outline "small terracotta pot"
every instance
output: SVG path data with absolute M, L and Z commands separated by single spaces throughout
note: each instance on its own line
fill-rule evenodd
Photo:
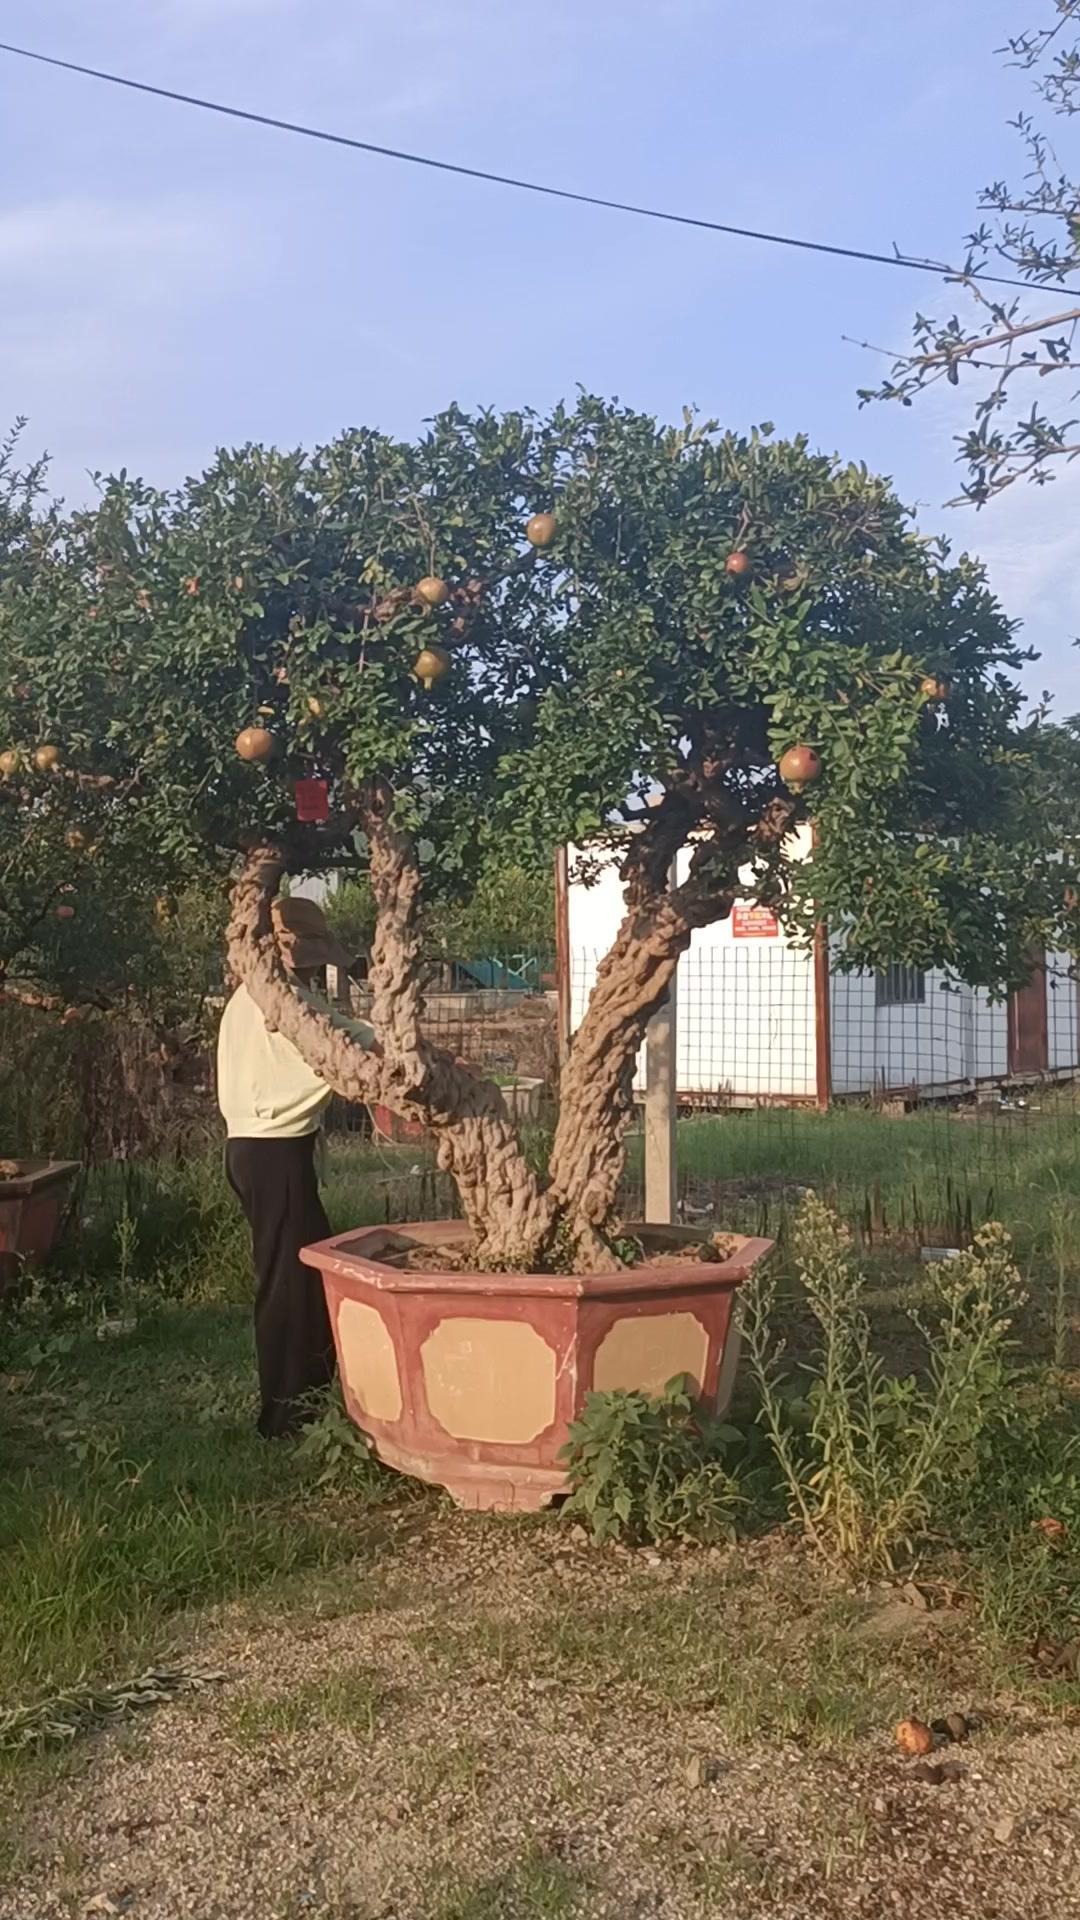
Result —
M 730 1321 L 736 1288 L 772 1250 L 772 1241 L 734 1236 L 728 1258 L 712 1264 L 689 1258 L 599 1274 L 568 1276 L 418 1271 L 391 1264 L 412 1246 L 448 1247 L 468 1239 L 464 1223 L 433 1223 L 399 1228 L 375 1227 L 340 1235 L 303 1250 L 302 1259 L 323 1274 L 346 1406 L 386 1464 L 446 1489 L 465 1508 L 536 1510 L 567 1488 L 560 1452 L 590 1390 L 643 1389 L 657 1395 L 676 1374 L 690 1377 L 704 1409 L 722 1412 L 730 1397 L 738 1348 Z M 700 1242 L 700 1235 L 683 1229 L 629 1228 L 653 1254 Z
M 52 1250 L 61 1224 L 68 1192 L 79 1167 L 77 1162 L 27 1161 L 15 1161 L 16 1172 L 0 1178 L 0 1290 L 13 1279 L 24 1262 L 45 1259 Z

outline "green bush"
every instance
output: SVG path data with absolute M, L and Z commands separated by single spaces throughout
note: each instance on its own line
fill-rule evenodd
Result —
M 971 1250 L 928 1269 L 926 1288 L 904 1311 L 927 1352 L 922 1376 L 894 1377 L 875 1348 L 864 1300 L 867 1279 L 853 1262 L 850 1235 L 840 1220 L 814 1195 L 800 1209 L 795 1234 L 795 1261 L 819 1340 L 805 1367 L 812 1382 L 803 1396 L 792 1392 L 784 1361 L 785 1343 L 775 1332 L 776 1276 L 766 1265 L 744 1290 L 740 1309 L 752 1370 L 761 1394 L 761 1412 L 795 1519 L 822 1556 L 859 1572 L 889 1572 L 979 1477 L 984 1443 L 1014 1385 L 1006 1357 L 1014 1313 L 1024 1298 L 1008 1235 L 995 1223 L 981 1229 Z
M 998 1638 L 1013 1644 L 1048 1640 L 1075 1645 L 1080 1634 L 1080 1405 L 1049 1376 L 1017 1375 L 976 1444 L 977 1468 L 946 1517 L 945 1532 L 966 1563 L 966 1578 L 982 1621 Z
M 657 1398 L 635 1391 L 588 1394 L 581 1418 L 572 1424 L 561 1456 L 567 1466 L 572 1491 L 563 1513 L 583 1518 L 596 1541 L 624 1540 L 636 1543 L 672 1540 L 706 1542 L 731 1535 L 741 1494 L 724 1458 L 731 1446 L 743 1443 L 738 1430 L 701 1418 L 684 1378 L 678 1377 Z

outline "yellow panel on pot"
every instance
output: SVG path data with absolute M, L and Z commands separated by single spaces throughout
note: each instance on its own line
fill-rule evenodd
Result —
M 700 1391 L 705 1375 L 709 1340 L 707 1328 L 691 1312 L 641 1315 L 616 1321 L 602 1341 L 596 1353 L 592 1385 L 596 1392 L 640 1390 L 657 1396 L 676 1375 L 688 1374 Z
M 506 1320 L 450 1316 L 439 1323 L 423 1344 L 421 1362 L 428 1405 L 433 1418 L 454 1438 L 505 1444 L 531 1442 L 554 1422 L 556 1399 L 556 1355 L 534 1327 Z
M 393 1341 L 383 1319 L 374 1307 L 346 1298 L 337 1309 L 342 1372 L 346 1383 L 364 1415 L 380 1421 L 398 1421 L 402 1411 L 402 1394 Z

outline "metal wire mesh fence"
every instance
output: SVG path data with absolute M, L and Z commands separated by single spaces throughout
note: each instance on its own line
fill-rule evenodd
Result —
M 879 977 L 822 973 L 811 955 L 764 943 L 693 951 L 680 965 L 677 996 L 678 1211 L 688 1225 L 706 1221 L 775 1235 L 808 1188 L 828 1198 L 870 1245 L 911 1248 L 961 1245 L 983 1218 L 1001 1217 L 1028 1248 L 1045 1250 L 1074 1210 L 1080 1245 L 1080 1002 L 1075 970 L 1064 956 L 1050 956 L 1019 995 L 998 1002 L 943 976 L 896 967 Z M 501 1081 L 541 1165 L 558 1104 L 557 993 L 433 993 L 426 1004 L 430 1037 Z M 457 1209 L 452 1184 L 434 1171 L 427 1141 L 388 1116 L 337 1112 L 336 1124 L 362 1130 L 384 1218 L 447 1216 Z M 572 1027 L 581 1021 L 602 955 L 580 948 L 571 954 L 565 988 Z M 641 1119 L 629 1139 L 622 1208 L 627 1219 L 645 1214 Z M 635 1079 L 639 1101 L 645 1090 L 644 1052 Z
M 822 973 L 812 957 L 764 939 L 692 950 L 679 967 L 676 1018 L 678 1205 L 682 1219 L 775 1233 L 808 1187 L 830 1198 L 863 1238 L 877 1244 L 960 1245 L 982 1218 L 999 1217 L 1030 1245 L 1043 1245 L 1075 1211 L 1080 1246 L 1080 1004 L 1075 968 L 1065 956 L 1051 955 L 1019 995 L 998 1003 L 940 975 L 893 968 L 880 977 Z M 213 1152 L 219 1135 L 210 1053 L 191 1074 L 159 1074 L 162 1121 L 153 1127 L 142 1087 L 117 1080 L 98 1034 L 51 1026 L 44 1038 L 6 1031 L 7 1074 L 0 1073 L 1 1146 L 9 1153 L 72 1152 L 88 1160 Z M 501 1084 L 538 1167 L 543 1166 L 558 1099 L 560 992 L 474 987 L 429 992 L 425 1017 L 430 1037 Z M 429 1140 L 388 1113 L 335 1104 L 328 1119 L 333 1157 L 363 1182 L 375 1217 L 400 1220 L 450 1216 L 458 1209 L 453 1184 L 436 1170 Z M 582 948 L 571 953 L 562 989 L 572 1028 L 582 1017 L 602 955 Z M 641 1124 L 630 1136 L 622 1207 L 628 1219 L 644 1215 Z M 49 1065 L 31 1066 L 30 1039 L 53 1047 Z M 133 1126 L 118 1132 L 125 1100 L 132 1103 Z M 362 990 L 353 989 L 355 1010 L 364 1011 Z M 644 1096 L 644 1055 L 635 1090 Z M 108 1132 L 93 1117 L 109 1113 Z
M 680 1119 L 677 1148 L 679 1212 L 688 1223 L 709 1218 L 730 1226 L 775 1233 L 802 1192 L 811 1187 L 832 1201 L 867 1242 L 927 1246 L 962 1245 L 981 1219 L 1003 1217 L 1021 1239 L 1039 1245 L 1075 1202 L 1080 1226 L 1080 997 L 1075 968 L 1065 955 L 1048 955 L 1020 992 L 1000 1001 L 939 974 L 895 966 L 880 976 L 830 973 L 828 959 L 766 941 L 705 947 L 684 957 L 677 982 L 675 1062 Z M 578 949 L 570 956 L 570 1022 L 581 1020 L 601 956 Z M 624 1200 L 626 1214 L 641 1217 L 644 1205 L 640 1132 L 630 1143 Z M 644 1053 L 638 1064 L 637 1093 L 645 1092 Z

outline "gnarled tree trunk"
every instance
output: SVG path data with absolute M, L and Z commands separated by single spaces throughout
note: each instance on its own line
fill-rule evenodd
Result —
M 728 916 L 737 897 L 739 866 L 754 855 L 766 861 L 779 849 L 792 824 L 795 808 L 790 797 L 769 801 L 752 827 L 737 817 L 697 839 L 685 882 L 670 889 L 668 884 L 676 854 L 689 837 L 687 815 L 679 794 L 671 794 L 632 841 L 623 864 L 627 909 L 613 945 L 600 966 L 583 1022 L 576 1033 L 560 1086 L 560 1113 L 550 1165 L 551 1189 L 560 1213 L 600 1231 L 614 1218 L 624 1159 L 624 1136 L 632 1113 L 634 1068 L 650 1020 L 663 1004 L 694 931 Z
M 473 1075 L 422 1035 L 416 917 L 419 877 L 408 840 L 375 809 L 365 820 L 372 851 L 372 879 L 379 912 L 372 967 L 374 1048 L 368 1051 L 332 1021 L 307 1005 L 294 990 L 281 961 L 272 928 L 271 907 L 286 869 L 281 851 L 269 846 L 251 852 L 234 888 L 227 957 L 234 976 L 245 984 L 272 1028 L 284 1034 L 328 1085 L 352 1103 L 384 1104 L 403 1118 L 420 1122 L 434 1134 L 439 1167 L 453 1176 L 481 1259 L 490 1266 L 520 1267 L 539 1257 L 555 1230 L 553 1203 L 528 1166 L 499 1089 Z
M 696 846 L 687 880 L 671 892 L 666 888 L 671 861 L 686 837 L 686 820 L 677 806 L 660 810 L 632 845 L 623 867 L 628 908 L 614 944 L 603 963 L 561 1080 L 560 1113 L 547 1182 L 530 1170 L 500 1091 L 430 1042 L 423 1032 L 419 932 L 420 872 L 410 837 L 392 822 L 389 794 L 372 785 L 357 803 L 369 844 L 377 916 L 371 968 L 373 1047 L 369 1051 L 297 995 L 281 962 L 272 928 L 271 905 L 285 872 L 285 855 L 270 845 L 251 852 L 234 889 L 227 955 L 234 976 L 246 984 L 272 1028 L 281 1031 L 328 1084 L 349 1101 L 384 1105 L 433 1133 L 439 1167 L 454 1177 L 479 1259 L 494 1270 L 537 1270 L 557 1256 L 578 1271 L 600 1270 L 615 1263 L 611 1246 L 635 1063 L 649 1021 L 662 1003 L 694 930 L 729 913 L 737 889 L 735 847 L 713 836 Z M 758 851 L 766 852 L 790 827 L 790 804 L 769 810 L 752 832 Z M 737 835 L 743 858 L 748 840 Z

